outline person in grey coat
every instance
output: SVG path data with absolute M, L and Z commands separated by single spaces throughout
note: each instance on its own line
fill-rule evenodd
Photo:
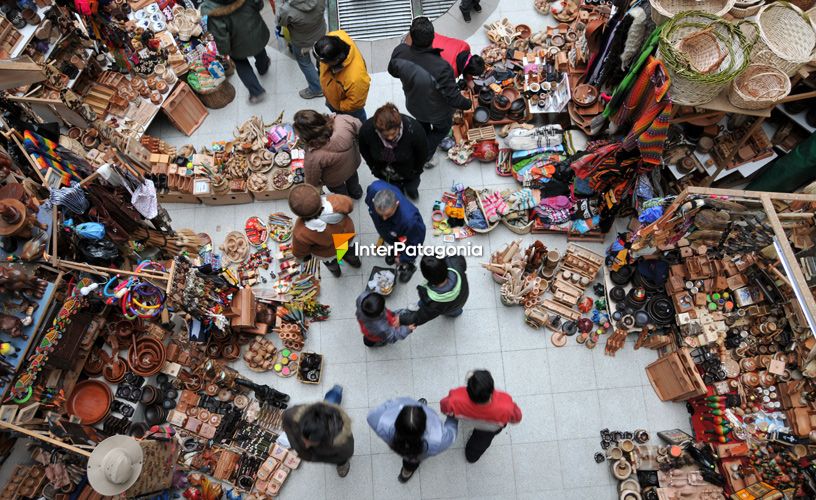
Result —
M 307 88 L 300 90 L 299 95 L 306 100 L 323 96 L 316 64 L 312 61 L 311 54 L 314 44 L 328 31 L 324 16 L 325 8 L 325 0 L 288 0 L 278 9 L 277 24 L 279 28 L 287 28 L 291 40 L 289 46 L 308 84 Z
M 397 480 L 403 483 L 408 481 L 424 459 L 441 453 L 450 447 L 456 439 L 458 423 L 455 418 L 449 417 L 443 422 L 437 413 L 427 405 L 427 401 L 423 399 L 416 400 L 409 397 L 402 397 L 387 401 L 369 412 L 367 419 L 368 424 L 381 439 L 388 444 L 391 449 L 403 458 L 403 465 Z

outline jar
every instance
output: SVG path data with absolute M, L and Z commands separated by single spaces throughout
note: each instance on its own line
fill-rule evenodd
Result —
M 161 104 L 162 100 L 162 94 L 156 90 L 155 90 L 150 93 L 150 98 L 151 102 L 155 105 L 157 105 Z

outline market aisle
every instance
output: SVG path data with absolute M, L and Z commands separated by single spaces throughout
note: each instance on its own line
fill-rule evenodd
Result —
M 343 267 L 343 277 L 337 280 L 325 271 L 319 300 L 332 306 L 331 319 L 311 326 L 305 349 L 324 354 L 328 363 L 322 383 L 316 387 L 247 370 L 242 360 L 233 365 L 258 383 L 266 383 L 292 395 L 293 404 L 320 399 L 333 383 L 345 386 L 343 405 L 353 419 L 356 448 L 349 477 L 340 480 L 332 467 L 307 463 L 294 473 L 283 488 L 281 498 L 342 499 L 457 498 L 600 500 L 617 498 L 608 467 L 593 462 L 593 454 L 600 449 L 599 429 L 648 429 L 653 435 L 660 430 L 689 427 L 684 405 L 659 402 L 642 368 L 657 357 L 653 351 L 633 349 L 634 337 L 614 358 L 603 355 L 604 340 L 592 351 L 570 340 L 566 348 L 555 348 L 542 330 L 534 330 L 524 323 L 521 307 L 503 307 L 498 299 L 498 287 L 479 264 L 492 252 L 518 237 L 502 226 L 487 236 L 477 235 L 470 241 L 483 247 L 484 259 L 468 259 L 471 296 L 464 315 L 455 320 L 439 319 L 417 329 L 408 340 L 377 350 L 364 347 L 353 313 L 353 303 L 373 265 L 382 265 L 382 259 L 364 258 L 362 271 Z M 497 387 L 510 391 L 525 414 L 521 424 L 503 432 L 477 464 L 467 465 L 462 448 L 470 430 L 464 425 L 452 450 L 422 463 L 418 476 L 404 485 L 398 483 L 399 459 L 367 427 L 365 417 L 370 408 L 390 397 L 404 395 L 427 398 L 434 408 L 449 389 L 462 384 L 468 370 L 485 367 L 493 373 Z M 287 120 L 299 109 L 324 109 L 322 100 L 303 101 L 297 94 L 302 78 L 293 60 L 274 52 L 275 70 L 261 78 L 269 96 L 261 105 L 249 106 L 245 89 L 236 81 L 237 97 L 226 109 L 215 110 L 194 137 L 183 137 L 164 121 L 149 131 L 176 145 L 191 143 L 197 145 L 230 138 L 234 127 L 258 112 L 269 122 L 284 110 Z M 217 246 L 227 232 L 242 227 L 248 216 L 266 217 L 271 211 L 288 210 L 285 200 L 228 207 L 166 205 L 176 228 L 188 227 L 211 234 Z M 437 155 L 438 167 L 423 174 L 418 205 L 424 217 L 429 217 L 433 203 L 454 181 L 475 187 L 517 186 L 477 163 L 461 168 Z M 373 74 L 367 109 L 369 115 L 388 99 L 402 107 L 404 99 L 399 84 L 386 73 Z M 504 0 L 489 20 L 507 17 L 514 22 L 547 19 L 534 12 L 531 0 Z M 388 300 L 389 308 L 400 308 L 415 300 L 421 273 L 416 273 L 409 285 L 400 285 Z M 355 202 L 354 221 L 362 243 L 373 243 L 377 236 L 363 204 Z M 563 250 L 567 245 L 564 236 L 526 235 L 523 239 L 525 246 L 538 237 L 547 245 Z M 469 40 L 475 52 L 487 43 L 481 29 Z M 359 169 L 364 187 L 373 179 L 364 165 Z M 606 246 L 586 244 L 588 248 L 603 254 Z M 426 242 L 443 244 L 429 232 Z

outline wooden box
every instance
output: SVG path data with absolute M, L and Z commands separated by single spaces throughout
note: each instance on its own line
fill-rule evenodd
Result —
M 216 194 L 204 196 L 200 196 L 199 198 L 204 204 L 213 206 L 230 205 L 252 203 L 254 199 L 252 194 L 248 192 L 241 192 L 243 193 L 235 192 L 237 193 Z
M 231 305 L 231 310 L 228 316 L 231 316 L 231 326 L 240 328 L 242 327 L 251 328 L 255 327 L 256 308 L 255 303 L 255 295 L 250 287 L 239 289 L 233 297 Z
M 681 349 L 665 356 L 648 365 L 646 371 L 651 384 L 661 401 L 681 401 L 706 394 L 706 387 L 686 349 Z
M 165 193 L 158 194 L 158 198 L 159 202 L 163 204 L 168 203 L 176 203 L 199 204 L 202 202 L 196 195 L 184 193 L 176 192 L 169 192 Z
M 256 201 L 263 201 L 284 199 L 288 199 L 291 188 L 283 190 L 276 190 L 257 192 L 252 192 L 253 196 Z
M 188 136 L 192 135 L 201 125 L 208 115 L 208 111 L 195 94 L 185 82 L 179 81 L 178 85 L 162 105 L 162 109 L 169 120 L 178 130 Z

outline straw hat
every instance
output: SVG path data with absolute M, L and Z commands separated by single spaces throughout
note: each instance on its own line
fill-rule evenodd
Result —
M 92 453 L 88 461 L 87 472 L 90 484 L 94 490 L 102 495 L 111 496 L 119 494 L 127 490 L 138 480 L 143 464 L 143 452 L 137 440 L 126 435 L 115 435 L 99 443 Z

